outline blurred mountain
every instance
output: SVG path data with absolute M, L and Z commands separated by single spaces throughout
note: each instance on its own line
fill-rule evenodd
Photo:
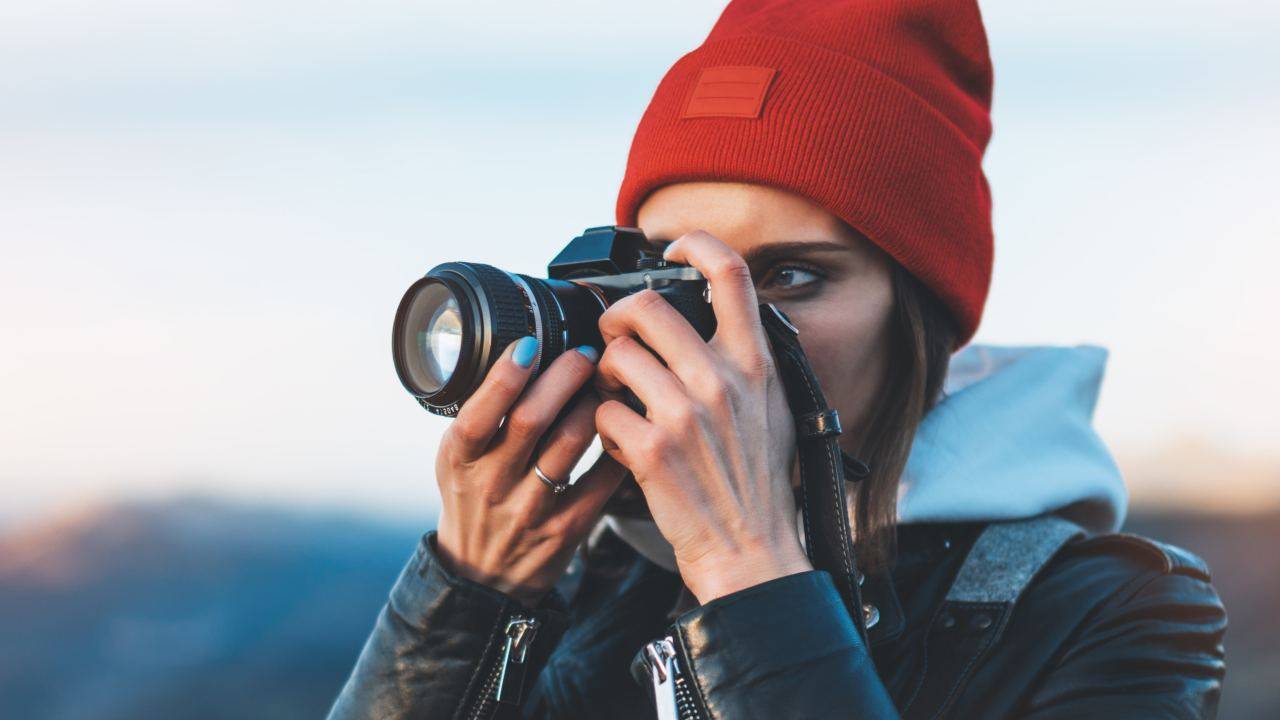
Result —
M 335 515 L 264 509 L 203 499 L 103 507 L 0 536 L 0 717 L 46 720 L 104 720 L 180 717 L 189 720 L 254 717 L 286 720 L 322 718 L 351 666 L 395 576 L 412 551 L 421 529 Z M 1164 514 L 1134 516 L 1128 528 L 1192 549 L 1209 560 L 1232 619 L 1227 644 L 1230 673 L 1221 718 L 1280 717 L 1280 626 L 1273 620 L 1280 592 L 1280 554 L 1271 551 L 1280 539 L 1280 516 Z
M 1250 513 L 1255 514 L 1270 510 L 1280 511 L 1280 454 L 1242 451 L 1217 445 L 1203 436 L 1185 435 L 1172 438 L 1156 447 L 1140 452 L 1129 450 L 1117 453 L 1117 459 L 1130 492 L 1132 505 L 1152 511 L 1176 512 L 1181 509 L 1193 508 L 1201 512 Z
M 168 718 L 322 718 L 340 687 L 396 575 L 414 548 L 418 531 L 336 516 L 299 514 L 196 500 L 156 504 L 121 505 L 81 513 L 38 528 L 17 531 L 0 539 L 0 717 L 50 720 Z

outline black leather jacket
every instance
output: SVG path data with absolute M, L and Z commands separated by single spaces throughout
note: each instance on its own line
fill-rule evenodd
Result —
M 780 578 L 684 611 L 687 592 L 677 576 L 654 565 L 610 533 L 602 537 L 539 608 L 525 608 L 498 592 L 455 576 L 439 563 L 429 533 L 399 580 L 329 718 L 646 718 L 657 717 L 649 671 L 637 664 L 640 683 L 630 669 L 641 648 L 669 634 L 685 666 L 677 666 L 682 711 L 719 720 L 754 718 L 1098 718 L 1207 718 L 1215 716 L 1225 668 L 1222 641 L 1227 618 L 1202 561 L 1185 551 L 1135 536 L 1111 535 L 1073 541 L 1060 550 L 1026 590 L 995 644 L 976 667 L 957 669 L 993 638 L 992 616 L 980 606 L 940 613 L 946 592 L 982 525 L 942 524 L 902 527 L 894 571 L 865 579 L 862 596 L 879 612 L 864 645 L 826 574 L 816 571 Z M 518 623 L 525 617 L 539 622 L 531 633 Z M 492 700 L 500 685 L 504 702 Z

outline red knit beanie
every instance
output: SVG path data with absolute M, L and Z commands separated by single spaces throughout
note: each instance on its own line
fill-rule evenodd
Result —
M 969 342 L 978 326 L 990 281 L 993 246 L 990 192 L 980 163 L 991 133 L 992 70 L 982 21 L 975 0 L 735 0 L 728 5 L 703 45 L 678 60 L 662 80 L 636 131 L 617 205 L 617 222 L 635 226 L 640 205 L 658 186 L 685 181 L 737 181 L 773 186 L 805 196 L 868 237 L 932 290 L 952 312 L 960 331 L 957 348 Z

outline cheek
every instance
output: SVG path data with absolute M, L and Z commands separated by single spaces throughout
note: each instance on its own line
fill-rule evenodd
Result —
M 886 374 L 887 341 L 892 308 L 891 289 L 851 285 L 842 292 L 824 294 L 822 298 L 786 310 L 801 330 L 801 342 L 828 399 L 840 414 L 846 437 L 851 439 L 860 435 L 876 393 Z

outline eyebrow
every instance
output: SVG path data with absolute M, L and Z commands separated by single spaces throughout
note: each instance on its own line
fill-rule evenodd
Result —
M 785 241 L 761 245 L 742 254 L 749 267 L 775 260 L 780 257 L 792 256 L 820 252 L 840 252 L 851 253 L 855 250 L 849 243 L 832 241 Z

